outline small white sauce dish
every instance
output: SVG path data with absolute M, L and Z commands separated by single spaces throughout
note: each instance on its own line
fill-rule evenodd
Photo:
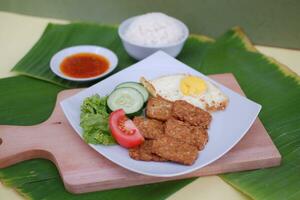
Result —
M 155 46 L 145 45 L 141 45 L 130 42 L 125 36 L 125 33 L 130 24 L 139 16 L 137 16 L 129 18 L 121 23 L 118 29 L 118 33 L 120 38 L 121 38 L 123 45 L 127 53 L 132 57 L 138 60 L 141 60 L 149 56 L 157 51 L 161 50 L 173 57 L 176 57 L 181 51 L 185 42 L 189 35 L 189 31 L 186 25 L 182 22 L 174 18 L 173 18 L 183 30 L 183 37 L 178 42 L 168 45 Z
M 51 71 L 61 78 L 73 81 L 91 81 L 102 77 L 110 73 L 116 68 L 118 63 L 118 59 L 115 53 L 108 49 L 103 47 L 90 45 L 78 45 L 80 46 L 75 46 L 63 49 L 56 53 L 51 59 L 50 63 L 50 67 Z M 95 76 L 87 78 L 74 78 L 66 75 L 61 71 L 60 66 L 62 62 L 65 58 L 75 54 L 79 54 L 80 53 L 90 53 L 105 57 L 109 62 L 109 66 L 107 70 L 103 73 L 97 76 Z

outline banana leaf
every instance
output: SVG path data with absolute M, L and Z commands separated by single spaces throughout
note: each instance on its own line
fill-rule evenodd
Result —
M 134 63 L 136 61 L 127 55 L 123 47 L 117 33 L 117 28 L 113 26 L 102 25 L 82 23 L 75 23 L 64 25 L 50 24 L 46 28 L 40 39 L 33 47 L 16 65 L 12 70 L 18 72 L 19 74 L 26 75 L 54 83 L 64 87 L 74 88 L 75 87 L 84 87 L 96 83 L 94 82 L 83 83 L 68 81 L 57 76 L 50 70 L 49 65 L 51 59 L 54 54 L 60 50 L 75 45 L 98 45 L 103 46 L 112 50 L 117 54 L 119 61 L 118 67 L 113 71 L 116 72 Z
M 200 70 L 207 74 L 214 73 L 233 72 L 247 96 L 261 104 L 263 108 L 259 116 L 275 144 L 279 150 L 283 158 L 282 163 L 280 167 L 258 170 L 247 172 L 233 173 L 221 176 L 223 179 L 254 199 L 274 200 L 275 199 L 300 199 L 300 98 L 300 77 L 283 65 L 270 58 L 264 56 L 256 51 L 240 29 L 236 28 L 228 32 L 217 40 L 214 45 L 207 49 L 205 58 L 196 69 Z
M 263 108 L 259 116 L 282 155 L 283 161 L 281 167 L 221 175 L 223 179 L 246 194 L 255 199 L 300 199 L 300 147 L 300 78 L 284 66 L 269 58 L 257 52 L 245 34 L 238 28 L 233 28 L 216 40 L 201 36 L 191 36 L 185 45 L 183 50 L 178 59 L 206 74 L 230 72 L 234 74 L 247 96 L 261 104 Z M 53 53 L 62 48 L 77 44 L 96 44 L 108 47 L 117 52 L 120 62 L 117 71 L 135 62 L 126 55 L 116 34 L 116 28 L 105 26 L 78 23 L 66 25 L 49 25 L 41 38 L 30 52 L 15 66 L 14 71 L 66 87 L 75 87 L 82 86 L 61 80 L 50 73 L 48 64 Z M 34 199 L 66 199 L 70 198 L 64 190 L 54 169 L 47 171 L 47 167 L 51 169 L 49 162 L 38 160 L 32 160 L 0 171 L 0 177 L 8 184 L 17 188 L 21 193 Z M 153 200 L 164 198 L 188 182 L 174 181 L 170 186 L 159 188 L 165 191 L 155 197 L 150 195 L 144 187 L 156 187 L 155 185 L 133 187 L 129 189 L 112 190 L 107 192 L 107 196 L 102 196 L 103 192 L 95 193 L 104 198 L 120 197 L 116 191 L 124 191 L 122 198 L 138 199 L 140 193 L 151 196 Z M 27 181 L 26 176 L 30 177 L 30 169 L 39 170 L 33 167 L 37 164 L 28 164 L 31 162 L 37 162 L 40 170 L 35 180 Z M 12 105 L 9 111 L 11 113 L 17 112 L 17 106 L 8 101 L 0 101 L 0 110 L 8 105 Z M 56 196 L 46 197 L 52 190 L 58 191 Z M 7 113 L 1 111 L 0 124 L 5 117 Z M 12 119 L 10 123 L 22 123 L 20 119 Z M 86 199 L 93 199 L 93 193 L 81 198 Z M 12 98 L 16 95 L 12 92 L 5 93 Z M 39 98 L 37 93 L 33 93 L 31 98 Z M 39 117 L 35 121 L 41 121 L 46 118 Z M 26 111 L 33 115 L 33 108 Z M 38 183 L 34 188 L 28 185 Z M 57 41 L 58 44 L 53 44 L 49 41 Z M 132 198 L 129 194 L 135 194 Z

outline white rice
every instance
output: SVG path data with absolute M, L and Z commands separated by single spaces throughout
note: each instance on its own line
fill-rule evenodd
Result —
M 173 18 L 166 15 L 162 13 L 150 13 L 142 15 L 135 18 L 132 22 L 128 27 L 124 34 L 124 35 L 129 42 L 139 45 L 153 46 L 154 47 L 158 46 L 169 45 L 179 42 L 184 36 L 184 31 L 181 25 Z

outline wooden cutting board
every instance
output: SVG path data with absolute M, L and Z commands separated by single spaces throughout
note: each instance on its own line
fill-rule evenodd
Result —
M 102 156 L 86 144 L 75 132 L 69 124 L 59 104 L 60 101 L 80 91 L 81 89 L 64 90 L 59 93 L 54 111 L 48 120 L 40 124 L 32 126 L 8 126 L 4 125 L 0 126 L 0 169 L 25 160 L 36 158 L 45 158 L 51 160 L 57 167 L 67 190 L 73 193 L 81 193 L 144 184 L 184 178 L 217 174 L 270 167 L 279 165 L 281 161 L 281 156 L 269 136 L 259 119 L 256 119 L 253 125 L 245 136 L 235 147 L 222 157 L 208 166 L 186 175 L 169 178 L 154 177 L 138 174 L 127 170 L 111 162 Z M 210 77 L 222 84 L 243 95 L 243 93 L 233 75 L 229 74 L 211 75 Z

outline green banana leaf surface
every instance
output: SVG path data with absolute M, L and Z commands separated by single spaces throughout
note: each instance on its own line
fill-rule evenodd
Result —
M 209 74 L 230 72 L 234 74 L 245 93 L 247 97 L 261 104 L 263 108 L 259 116 L 284 159 L 280 167 L 220 175 L 224 180 L 254 199 L 300 199 L 300 79 L 296 74 L 290 71 L 284 66 L 256 51 L 244 33 L 238 28 L 233 28 L 215 40 L 202 36 L 190 36 L 185 45 L 183 50 L 178 59 L 205 74 Z M 66 88 L 87 86 L 94 83 L 84 84 L 79 84 L 63 80 L 53 75 L 49 69 L 49 61 L 54 53 L 65 47 L 82 44 L 93 44 L 107 47 L 115 51 L 119 58 L 119 65 L 116 72 L 136 62 L 126 54 L 117 35 L 117 27 L 80 23 L 73 23 L 66 25 L 49 24 L 41 38 L 22 60 L 15 66 L 13 70 L 27 76 L 19 76 L 0 80 L 0 124 L 10 124 L 29 125 L 38 123 L 45 120 L 52 111 L 57 93 Z M 50 161 L 37 159 L 28 161 L 0 170 L 0 178 L 6 184 L 17 189 L 21 194 L 31 199 L 159 199 L 164 199 L 180 188 L 192 181 L 193 179 L 131 187 L 79 195 L 73 195 L 65 191 L 56 169 Z M 26 105 L 22 102 L 33 102 Z

